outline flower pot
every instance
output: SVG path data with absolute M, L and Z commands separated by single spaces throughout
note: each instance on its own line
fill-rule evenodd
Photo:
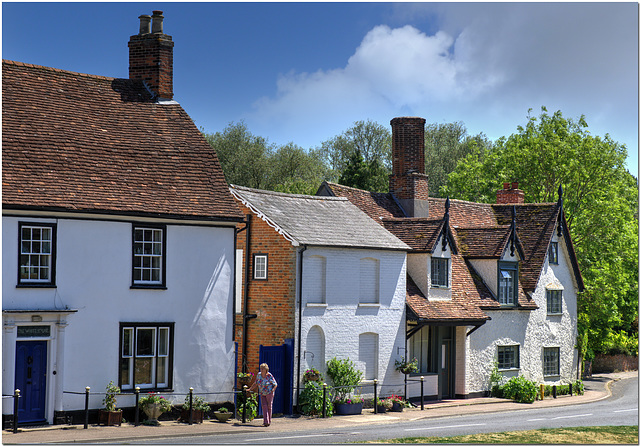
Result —
M 401 371 L 403 374 L 408 374 L 412 373 L 412 372 L 411 368 L 402 368 Z
M 193 423 L 195 423 L 199 424 L 203 422 L 204 415 L 204 411 L 195 409 L 193 411 Z M 189 410 L 187 409 L 182 409 L 181 412 L 180 421 L 183 422 L 188 423 L 189 421 Z
M 389 410 L 392 412 L 402 412 L 403 410 L 403 405 L 400 403 L 394 401 L 393 404 L 392 408 Z
M 385 413 L 387 410 L 386 406 L 382 405 L 377 405 L 377 413 Z
M 147 424 L 159 425 L 158 418 L 163 412 L 161 403 L 152 403 L 147 405 L 144 409 L 144 413 L 148 416 Z
M 310 374 L 306 376 L 306 377 L 308 381 L 318 381 L 319 379 L 319 374 Z
M 251 377 L 238 377 L 238 384 L 241 389 L 244 385 L 249 385 L 249 384 L 251 381 Z
M 352 415 L 361 414 L 363 406 L 363 402 L 359 403 L 354 403 L 350 404 L 342 403 L 336 403 L 334 406 L 336 415 Z
M 214 412 L 214 415 L 218 421 L 222 422 L 226 422 L 227 421 L 232 417 L 233 413 L 231 412 Z
M 117 425 L 120 426 L 122 421 L 122 411 L 115 411 L 99 410 L 99 424 L 103 424 L 106 426 L 113 426 Z

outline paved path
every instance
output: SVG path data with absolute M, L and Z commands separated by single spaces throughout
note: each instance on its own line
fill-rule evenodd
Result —
M 484 412 L 497 412 L 587 403 L 606 398 L 611 394 L 609 387 L 611 383 L 620 379 L 638 377 L 638 371 L 594 375 L 591 379 L 585 380 L 585 394 L 580 396 L 562 396 L 555 399 L 548 397 L 531 405 L 511 402 L 507 400 L 494 398 L 484 398 L 449 400 L 425 403 L 424 411 L 417 407 L 402 411 L 382 414 L 373 414 L 373 409 L 364 409 L 362 415 L 344 416 L 334 416 L 330 418 L 294 417 L 284 417 L 274 418 L 270 427 L 264 429 L 261 417 L 245 424 L 232 419 L 225 423 L 207 420 L 200 424 L 189 425 L 172 421 L 163 421 L 160 426 L 151 426 L 126 424 L 114 427 L 91 425 L 85 430 L 82 425 L 67 426 L 63 425 L 40 428 L 24 428 L 14 435 L 10 429 L 2 432 L 2 444 L 53 443 L 123 442 L 133 439 L 144 439 L 238 433 L 244 431 L 268 430 L 277 432 L 299 430 L 353 426 L 371 423 L 379 424 Z

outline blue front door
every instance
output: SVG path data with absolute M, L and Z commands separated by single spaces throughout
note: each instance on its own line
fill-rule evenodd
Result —
M 46 390 L 47 352 L 47 341 L 18 341 L 16 344 L 16 362 L 15 387 L 20 390 L 20 394 L 18 410 L 18 417 L 19 423 L 37 423 L 46 421 L 45 412 Z

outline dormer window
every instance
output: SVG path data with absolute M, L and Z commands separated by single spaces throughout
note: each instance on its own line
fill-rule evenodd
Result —
M 431 286 L 436 287 L 448 287 L 448 258 L 443 258 L 431 257 Z
M 499 283 L 498 300 L 501 305 L 512 306 L 516 304 L 516 300 L 518 285 L 517 286 L 518 271 L 517 262 L 499 262 L 498 285 Z

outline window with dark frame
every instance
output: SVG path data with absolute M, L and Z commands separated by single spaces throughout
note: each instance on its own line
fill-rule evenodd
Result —
M 25 222 L 19 222 L 19 253 L 18 286 L 55 286 L 56 236 L 56 224 L 48 224 Z
M 543 350 L 543 372 L 544 376 L 560 376 L 560 356 L 559 347 L 545 347 Z
M 256 280 L 268 280 L 268 254 L 254 254 L 253 259 L 254 259 L 253 266 L 253 272 L 254 270 L 253 279 Z
M 431 286 L 436 287 L 448 287 L 449 284 L 448 279 L 448 258 L 443 258 L 431 257 Z
M 549 264 L 558 264 L 558 242 L 553 242 L 553 241 L 550 243 L 548 255 L 549 260 Z
M 501 305 L 507 305 L 511 306 L 516 304 L 516 300 L 518 285 L 518 268 L 516 262 L 499 262 L 499 274 L 498 281 L 499 285 L 498 296 L 498 300 Z
M 141 226 L 133 226 L 133 255 L 132 270 L 133 286 L 150 287 L 164 287 L 166 274 L 165 266 L 166 246 L 166 226 Z
M 547 314 L 562 314 L 562 290 L 553 290 L 547 289 L 546 292 L 547 310 Z
M 519 345 L 510 345 L 508 346 L 498 346 L 498 369 L 519 369 Z
M 173 363 L 173 335 L 174 323 L 120 323 L 120 347 L 119 386 L 124 390 L 131 390 L 137 387 L 144 389 L 167 389 L 172 387 Z

